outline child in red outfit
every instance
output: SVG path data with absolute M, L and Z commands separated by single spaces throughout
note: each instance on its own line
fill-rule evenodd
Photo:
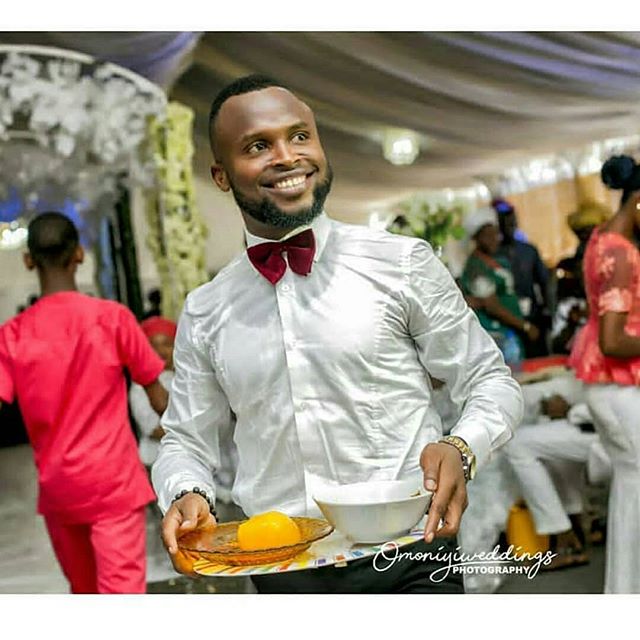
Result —
M 85 296 L 76 290 L 75 273 L 84 256 L 74 224 L 61 214 L 49 213 L 38 216 L 29 226 L 28 251 L 24 258 L 28 269 L 37 269 L 42 295 L 35 304 L 0 327 L 0 400 L 8 403 L 17 398 L 34 452 L 39 479 L 38 512 L 44 515 L 54 550 L 74 593 L 143 593 L 145 589 L 145 505 L 156 499 L 138 455 L 137 446 L 128 418 L 125 367 L 133 380 L 144 387 L 154 408 L 160 415 L 166 407 L 167 393 L 157 380 L 165 363 L 156 355 L 132 313 L 120 303 Z

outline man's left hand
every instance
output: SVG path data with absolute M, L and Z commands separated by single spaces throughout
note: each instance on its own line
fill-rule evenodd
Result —
M 467 494 L 462 462 L 461 454 L 454 446 L 443 443 L 431 443 L 424 448 L 421 455 L 420 462 L 424 475 L 424 485 L 427 490 L 433 492 L 425 530 L 425 541 L 430 544 L 435 537 L 452 537 L 458 532 L 462 515 L 468 504 Z M 437 529 L 441 519 L 444 525 Z

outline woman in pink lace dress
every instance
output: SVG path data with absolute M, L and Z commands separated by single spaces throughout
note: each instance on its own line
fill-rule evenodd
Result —
M 614 217 L 593 231 L 585 253 L 583 266 L 589 313 L 588 323 L 577 336 L 570 357 L 570 365 L 576 370 L 576 376 L 587 384 L 587 400 L 603 443 L 612 461 L 614 470 L 609 499 L 608 530 L 606 560 L 605 593 L 640 593 L 640 254 L 636 243 L 640 237 L 640 168 L 630 156 L 616 156 L 605 162 L 601 173 L 603 181 L 610 188 L 623 190 L 620 207 Z

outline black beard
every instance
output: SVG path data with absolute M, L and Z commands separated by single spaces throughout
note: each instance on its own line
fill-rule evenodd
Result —
M 239 208 L 245 213 L 257 221 L 270 226 L 283 229 L 290 229 L 309 224 L 322 213 L 325 201 L 331 189 L 333 175 L 332 168 L 328 164 L 326 178 L 313 189 L 313 202 L 310 207 L 302 209 L 295 214 L 287 214 L 267 198 L 257 201 L 246 198 L 231 182 L 230 185 L 234 198 Z

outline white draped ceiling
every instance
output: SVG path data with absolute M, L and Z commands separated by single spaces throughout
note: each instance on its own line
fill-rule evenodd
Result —
M 576 166 L 595 142 L 636 135 L 640 129 L 640 33 L 408 32 L 397 33 L 301 32 L 255 32 L 157 33 L 0 33 L 0 42 L 26 42 L 55 45 L 83 51 L 129 67 L 171 89 L 172 96 L 196 109 L 197 170 L 205 174 L 209 157 L 206 138 L 206 121 L 210 101 L 220 87 L 231 79 L 248 72 L 264 72 L 289 85 L 314 108 L 328 155 L 335 169 L 336 181 L 330 204 L 343 215 L 361 216 L 409 193 L 427 189 L 468 187 L 481 177 L 487 181 L 535 158 L 565 155 Z M 393 166 L 382 156 L 382 143 L 388 127 L 404 127 L 417 133 L 423 150 L 410 166 Z M 615 144 L 600 148 L 601 153 L 616 148 Z

